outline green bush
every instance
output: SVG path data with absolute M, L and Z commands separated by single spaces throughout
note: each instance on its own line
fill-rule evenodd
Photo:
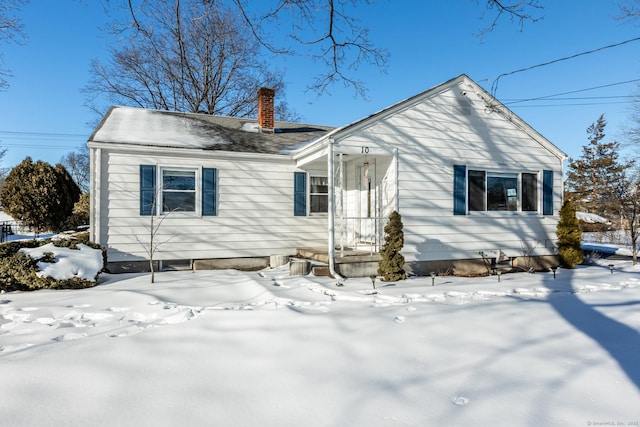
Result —
M 56 247 L 66 247 L 77 250 L 77 245 L 81 243 L 93 248 L 102 250 L 103 260 L 103 270 L 106 265 L 106 251 L 98 245 L 89 241 L 89 233 L 82 233 L 67 239 L 52 240 L 50 239 L 9 242 L 0 245 L 0 290 L 9 291 L 31 291 L 45 288 L 54 289 L 81 289 L 95 286 L 97 282 L 78 278 L 74 278 L 67 280 L 56 280 L 50 277 L 38 277 L 38 262 L 55 262 L 52 252 L 45 252 L 41 258 L 34 259 L 18 250 L 22 248 L 33 248 L 45 245 L 52 242 Z
M 36 276 L 38 270 L 37 261 L 21 252 L 17 252 L 9 256 L 0 259 L 0 290 L 11 291 L 27 291 L 41 289 L 47 287 L 47 279 Z
M 382 276 L 384 281 L 393 281 L 406 279 L 406 273 L 404 270 L 405 259 L 401 253 L 404 243 L 403 222 L 402 224 L 401 216 L 398 212 L 394 211 L 389 215 L 389 221 L 384 228 L 385 236 L 385 241 L 381 250 L 378 270 L 378 274 Z
M 581 246 L 582 234 L 580 227 L 579 221 L 576 217 L 576 210 L 567 199 L 564 203 L 559 213 L 560 219 L 557 225 L 556 232 L 558 239 L 558 251 L 561 264 L 567 268 L 573 268 L 578 264 L 583 263 L 584 255 Z
M 23 162 L 13 168 L 7 176 L 4 184 L 0 190 L 0 197 L 4 210 L 10 215 L 23 224 L 34 229 L 39 233 L 49 230 L 60 231 L 63 224 L 73 212 L 74 205 L 80 198 L 80 190 L 64 167 L 60 165 L 52 166 L 46 162 L 40 161 L 33 162 L 28 156 Z

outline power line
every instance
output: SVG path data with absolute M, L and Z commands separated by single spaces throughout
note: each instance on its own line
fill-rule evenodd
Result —
M 577 103 L 555 104 L 549 104 L 527 105 L 519 105 L 514 108 L 528 108 L 551 107 L 559 107 L 580 106 L 603 105 L 624 104 L 628 104 L 628 102 L 620 101 L 618 102 L 608 102 L 604 103 L 600 102 L 588 103 Z
M 590 50 L 565 57 L 559 58 L 554 60 L 539 64 L 516 70 L 506 73 L 501 74 L 496 78 L 492 84 L 491 90 L 491 94 L 495 97 L 498 87 L 499 79 L 502 77 L 514 74 L 549 65 L 559 62 L 563 61 L 598 52 L 607 49 L 620 46 L 628 43 L 640 40 L 640 36 L 632 39 Z
M 515 100 L 503 103 L 506 105 L 512 105 L 518 103 L 534 101 L 541 100 L 553 100 L 549 98 L 551 98 L 583 92 L 605 88 L 621 85 L 638 82 L 640 79 L 634 79 L 621 82 L 614 83 L 602 85 L 581 89 L 569 91 L 551 95 L 547 95 L 538 97 L 522 99 Z M 582 98 L 585 99 L 597 99 L 597 97 L 592 97 L 590 98 Z M 623 96 L 629 98 L 635 98 L 635 96 Z M 603 98 L 608 98 L 606 97 L 600 97 Z
M 554 101 L 577 100 L 585 100 L 608 99 L 622 99 L 637 98 L 632 95 L 620 95 L 618 96 L 605 96 L 583 97 L 566 97 L 549 99 L 546 97 L 527 99 L 514 100 L 503 103 L 506 104 L 513 104 L 522 102 L 526 102 L 530 101 L 535 100 L 545 99 L 549 101 Z
M 3 135 L 14 137 L 30 137 L 37 138 L 35 137 L 54 138 L 87 138 L 87 134 L 60 133 L 46 132 L 34 132 L 14 131 L 10 131 L 0 130 L 0 136 Z

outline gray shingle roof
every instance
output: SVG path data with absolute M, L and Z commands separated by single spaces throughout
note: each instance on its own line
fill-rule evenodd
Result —
M 260 132 L 256 119 L 213 116 L 202 114 L 171 112 L 128 107 L 112 107 L 90 138 L 88 142 L 113 143 L 147 146 L 202 149 L 240 152 L 277 154 L 284 148 L 292 146 L 321 137 L 333 129 L 332 127 L 282 122 L 276 122 L 274 132 Z

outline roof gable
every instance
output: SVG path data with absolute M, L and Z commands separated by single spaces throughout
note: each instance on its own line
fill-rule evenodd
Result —
M 340 140 L 382 121 L 393 115 L 435 98 L 448 91 L 455 93 L 455 99 L 451 106 L 450 114 L 466 115 L 474 108 L 474 103 L 480 102 L 483 111 L 499 114 L 512 124 L 515 128 L 529 136 L 533 140 L 559 159 L 563 160 L 567 158 L 567 155 L 481 87 L 466 75 L 463 74 L 457 77 L 397 103 L 357 121 L 333 130 L 322 139 L 332 138 L 336 140 Z

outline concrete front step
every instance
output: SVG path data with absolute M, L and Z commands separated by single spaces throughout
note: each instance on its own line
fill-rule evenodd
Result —
M 353 250 L 344 250 L 343 256 L 338 256 L 341 251 L 336 249 L 335 266 L 337 273 L 345 277 L 367 277 L 377 273 L 378 263 L 380 257 L 378 253 L 371 254 L 370 252 Z M 329 263 L 328 252 L 326 248 L 297 248 L 296 257 L 300 258 L 307 259 L 325 264 Z M 331 276 L 328 266 L 314 266 L 312 269 L 313 274 L 319 276 Z

